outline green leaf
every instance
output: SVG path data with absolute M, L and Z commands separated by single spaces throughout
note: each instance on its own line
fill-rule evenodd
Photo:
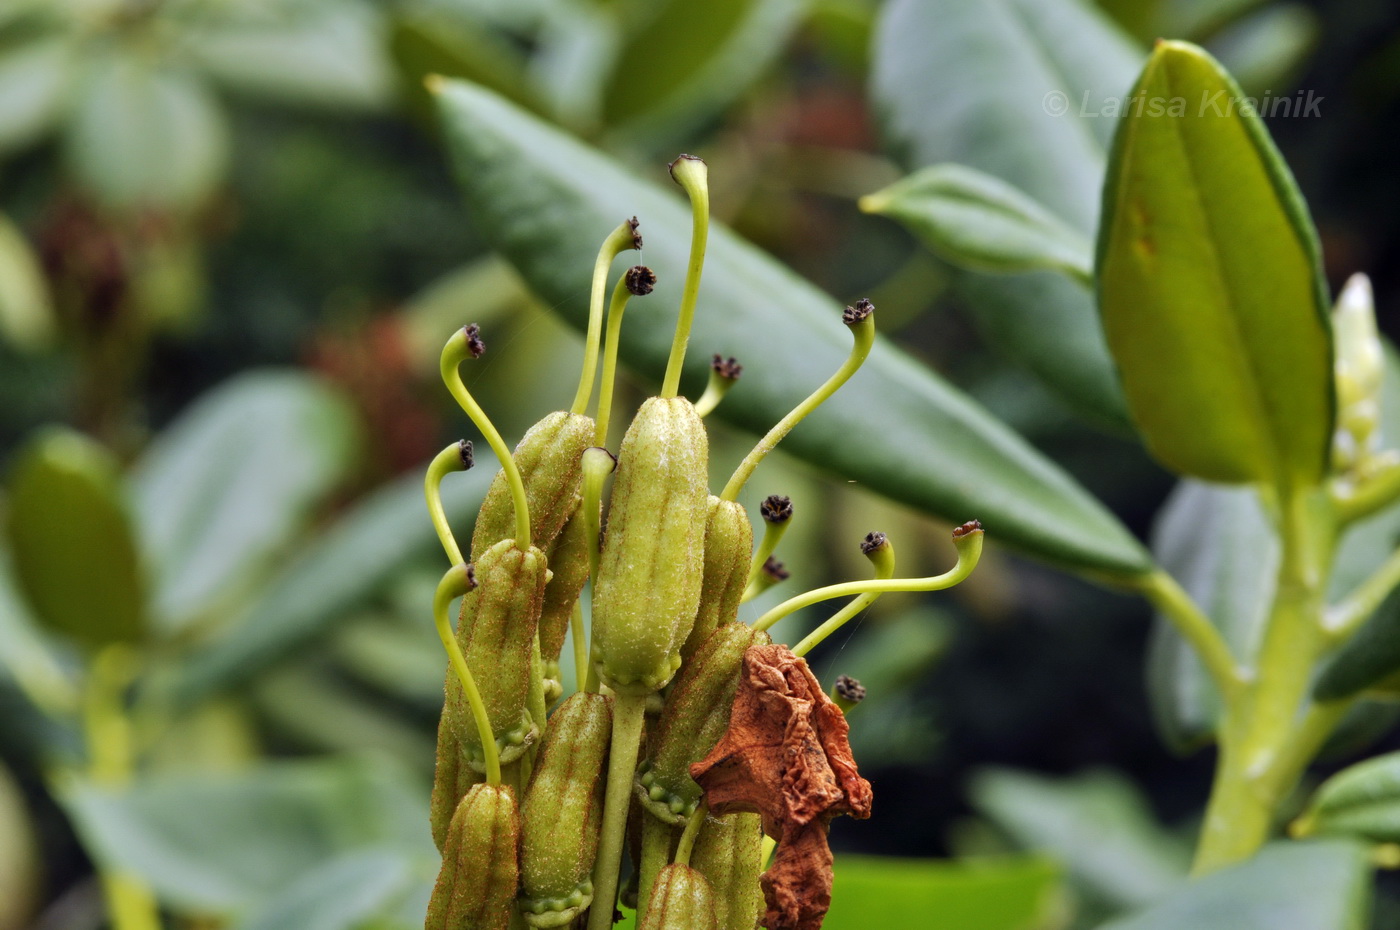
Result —
M 235 930 L 359 930 L 371 919 L 382 914 L 395 897 L 403 892 L 414 881 L 412 861 L 399 852 L 391 850 L 370 850 L 340 856 L 311 869 L 249 917 L 235 925 Z
M 1327 473 L 1332 436 L 1333 408 L 1331 335 L 1318 242 L 1299 192 L 1258 117 L 1227 103 L 1243 97 L 1236 84 L 1203 50 L 1185 43 L 1159 42 L 1132 95 L 1147 102 L 1122 118 L 1104 192 L 1104 217 L 1098 245 L 1099 304 L 1107 338 L 1121 374 L 1129 406 L 1149 448 L 1162 463 L 1182 474 L 1222 482 L 1270 482 L 1281 488 L 1317 483 Z
M 35 614 L 51 628 L 95 646 L 114 642 L 142 640 L 146 632 L 146 583 L 119 466 L 107 450 L 86 437 L 63 428 L 49 428 L 30 440 L 10 475 L 6 528 L 17 578 Z
M 314 508 L 348 476 L 357 446 L 357 426 L 350 405 L 327 385 L 299 372 L 263 371 L 240 375 L 200 398 L 167 427 L 149 447 L 133 473 L 134 504 L 143 539 L 154 568 L 156 620 L 169 632 L 178 631 L 241 593 L 304 528 Z
M 67 129 L 66 150 L 68 161 L 86 187 L 110 206 L 122 208 L 140 207 L 189 208 L 198 205 L 223 178 L 228 154 L 228 130 L 218 104 L 200 80 L 187 72 L 157 69 L 141 60 L 106 52 L 89 63 Z
M 40 900 L 39 890 L 44 886 L 44 863 L 24 792 L 4 764 L 0 762 L 0 929 L 17 930 L 30 925 Z
M 1041 204 L 1083 236 L 1092 237 L 1096 225 L 1105 156 L 1115 120 L 1097 115 L 1107 99 L 1122 95 L 1139 69 L 1143 54 L 1091 4 L 1077 0 L 892 0 L 884 9 L 877 28 L 871 83 L 873 100 L 888 146 L 907 169 L 948 162 L 971 165 L 1008 183 Z M 1127 413 L 1090 296 L 1082 287 L 1042 271 L 1008 278 L 963 274 L 956 281 L 982 337 L 995 344 L 1084 415 L 1121 431 L 1127 424 Z M 1061 102 L 1067 112 L 1054 116 Z
M 392 99 L 393 77 L 385 51 L 384 25 L 377 11 L 359 3 L 344 2 L 305 6 L 303 15 L 283 13 L 273 21 L 227 24 L 191 29 L 182 37 L 187 51 L 208 76 L 231 90 L 271 100 L 326 108 L 375 109 L 387 106 Z
M 958 861 L 904 859 L 841 854 L 836 858 L 831 908 L 822 926 L 827 930 L 865 930 L 872 927 L 936 927 L 940 930 L 1035 930 L 1052 927 L 1063 907 L 1059 870 L 1052 860 L 1029 858 Z
M 1368 923 L 1370 899 L 1370 869 L 1365 851 L 1353 843 L 1335 842 L 1272 843 L 1246 863 L 1199 878 L 1141 913 L 1103 925 L 1099 930 L 1280 930 L 1362 930 Z
M 1119 775 L 1105 771 L 1088 772 L 1071 779 L 1054 780 L 1008 769 L 984 769 L 975 775 L 969 789 L 972 805 L 1013 836 L 1024 849 L 1053 853 L 1076 880 L 1103 900 L 1130 907 L 1156 899 L 1180 883 L 1185 876 L 1188 854 L 1183 844 L 1162 829 L 1134 785 Z
M 217 637 L 181 661 L 168 685 L 171 700 L 182 706 L 211 693 L 239 684 L 327 630 L 403 570 L 405 564 L 439 547 L 423 498 L 423 477 L 416 471 L 374 493 L 346 513 L 266 587 L 263 596 L 230 622 Z M 451 478 L 442 485 L 444 506 L 454 519 L 458 540 L 469 539 L 471 520 L 495 471 L 484 467 Z
M 66 718 L 77 708 L 78 692 L 76 684 L 69 679 L 57 654 L 40 629 L 40 623 L 19 591 L 12 564 L 12 554 L 0 549 L 0 666 L 35 707 L 55 718 Z
M 0 58 L 0 155 L 16 151 L 40 139 L 53 128 L 66 104 L 74 61 L 74 48 L 66 37 L 35 41 L 7 51 Z
M 1261 97 L 1261 116 L 1298 116 L 1307 103 L 1306 93 L 1301 104 L 1292 92 L 1292 78 L 1298 73 L 1317 44 L 1320 29 L 1317 15 L 1303 3 L 1280 3 L 1270 5 L 1248 16 L 1211 38 L 1207 45 L 1209 51 L 1219 59 L 1247 92 Z
M 178 908 L 226 915 L 270 900 L 336 857 L 350 852 L 389 849 L 408 859 L 436 860 L 428 833 L 425 787 L 392 766 L 350 760 L 268 763 L 241 774 L 149 777 L 122 791 L 74 778 L 58 794 L 88 852 L 99 865 L 132 874 L 144 881 L 160 899 Z
M 45 348 L 53 342 L 56 328 L 54 313 L 47 283 L 37 258 L 20 230 L 4 215 L 0 213 L 0 337 L 15 347 L 29 351 Z
M 1087 286 L 1093 279 L 1090 241 L 1016 188 L 992 176 L 961 165 L 947 164 L 926 167 L 881 191 L 861 199 L 862 211 L 887 215 L 903 224 L 932 250 L 961 267 L 1000 273 L 1052 270 L 1063 272 Z
M 1400 843 L 1400 753 L 1388 753 L 1351 766 L 1328 779 L 1313 794 L 1304 812 L 1291 828 L 1295 835 L 1317 835 L 1350 837 L 1374 843 Z
M 1104 508 L 1066 475 L 960 392 L 882 340 L 857 376 L 785 440 L 784 449 L 846 479 L 853 479 L 903 503 L 957 521 L 978 517 L 994 540 L 1067 565 L 1125 576 L 1148 568 L 1145 550 Z M 621 352 L 630 366 L 658 379 L 668 354 L 675 317 L 663 309 L 675 301 L 685 275 L 691 220 L 677 194 L 636 179 L 613 161 L 476 87 L 448 81 L 441 91 L 443 121 L 478 227 L 545 301 L 578 327 L 586 317 L 586 295 L 598 243 L 622 219 L 636 214 L 646 239 L 645 259 L 661 281 L 648 309 L 628 316 Z M 836 302 L 724 228 L 712 226 L 685 384 L 693 391 L 704 383 L 709 353 L 733 355 L 748 363 L 743 381 L 716 413 L 753 432 L 765 431 L 843 361 L 851 345 Z
M 431 74 L 470 79 L 486 86 L 533 112 L 545 114 L 545 108 L 527 73 L 525 56 L 509 42 L 467 17 L 453 14 L 439 8 L 415 8 L 397 14 L 394 18 L 390 42 L 390 51 L 401 76 L 405 92 L 418 109 L 431 114 L 434 109 L 431 95 L 423 86 L 424 79 Z
M 1221 631 L 1233 654 L 1248 663 L 1256 656 L 1273 597 L 1280 554 L 1278 541 L 1253 489 L 1212 485 L 1187 479 L 1178 484 L 1157 517 L 1150 547 L 1159 565 L 1172 575 Z M 1156 617 L 1148 662 L 1149 695 L 1157 724 L 1169 746 L 1183 753 L 1211 741 L 1221 709 L 1217 690 L 1195 652 L 1166 618 Z

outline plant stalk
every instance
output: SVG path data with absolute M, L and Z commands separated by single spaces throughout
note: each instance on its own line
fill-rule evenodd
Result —
M 599 846 L 593 873 L 594 899 L 590 909 L 587 930 L 611 930 L 616 905 L 620 864 L 645 714 L 646 696 L 618 693 L 613 695 L 614 706 L 612 738 Z

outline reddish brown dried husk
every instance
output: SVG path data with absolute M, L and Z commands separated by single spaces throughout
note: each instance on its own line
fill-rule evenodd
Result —
M 482 784 L 472 788 L 462 800 L 453 816 L 443 854 L 443 864 L 428 907 L 424 930 L 508 930 L 514 908 L 518 876 L 519 826 L 514 794 L 508 786 L 493 786 Z
M 708 883 L 700 873 L 685 865 L 673 864 L 661 869 L 639 924 L 639 930 L 717 930 L 712 891 Z

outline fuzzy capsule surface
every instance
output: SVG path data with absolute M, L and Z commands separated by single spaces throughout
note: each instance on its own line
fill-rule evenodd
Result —
M 743 505 L 711 495 L 707 500 L 708 511 L 704 545 L 704 565 L 700 603 L 695 622 L 682 650 L 682 655 L 687 661 L 716 628 L 737 618 L 740 602 L 745 591 L 753 548 L 753 529 Z
M 569 627 L 574 605 L 578 600 L 588 577 L 589 568 L 588 537 L 584 520 L 577 508 L 549 549 L 548 563 L 553 576 L 546 586 L 539 628 L 539 635 L 543 660 L 548 668 L 556 668 Z
M 577 506 L 581 493 L 582 476 L 581 459 L 583 451 L 592 444 L 594 421 L 586 416 L 559 411 L 546 416 L 528 430 L 514 450 L 513 457 L 524 484 L 530 513 L 533 544 L 545 550 L 554 541 Z M 478 514 L 472 538 L 471 557 L 478 560 L 487 548 L 516 534 L 514 506 L 508 481 L 503 469 L 494 478 Z
M 458 737 L 458 728 L 451 715 L 444 713 L 439 720 L 436 762 L 430 805 L 430 824 L 434 842 L 440 852 L 445 848 L 452 818 L 460 801 L 474 786 L 483 782 L 486 777 L 467 762 L 467 754 Z
M 674 863 L 660 870 L 638 930 L 718 930 L 712 890 L 708 882 L 697 870 L 685 865 Z
M 537 928 L 567 927 L 591 904 L 593 893 L 591 874 L 599 840 L 607 759 L 612 725 L 611 699 L 602 695 L 580 692 L 567 699 L 552 716 L 522 808 L 521 891 L 520 909 L 527 923 Z
M 764 912 L 765 904 L 759 879 L 764 866 L 761 856 L 763 834 L 760 814 L 744 812 L 735 812 L 718 815 L 709 815 L 699 833 L 691 859 L 691 865 L 705 877 L 712 889 L 718 930 L 754 930 Z
M 539 731 L 538 722 L 531 720 L 525 706 L 532 668 L 533 650 L 547 576 L 546 558 L 537 547 L 521 550 L 508 538 L 488 548 L 474 564 L 477 587 L 464 596 L 456 636 L 481 693 L 503 765 L 521 756 Z M 481 739 L 459 681 L 449 668 L 447 676 L 444 715 L 448 715 L 469 765 L 484 772 Z
M 593 660 L 604 683 L 619 693 L 648 694 L 667 684 L 681 663 L 680 651 L 698 612 L 703 574 L 704 533 L 707 520 L 708 440 L 702 420 L 687 399 L 653 397 L 644 402 L 628 429 L 620 448 L 605 543 L 602 549 L 594 598 Z
M 471 789 L 455 808 L 443 853 L 443 863 L 429 903 L 424 930 L 509 930 L 518 880 L 519 818 L 513 790 L 509 787 L 480 784 Z
M 650 750 L 639 770 L 635 785 L 638 800 L 650 814 L 669 824 L 682 825 L 700 802 L 703 792 L 690 775 L 690 765 L 705 758 L 726 732 L 746 650 L 753 646 L 771 643 L 770 636 L 745 624 L 729 623 L 717 628 L 686 663 L 671 693 L 649 742 Z

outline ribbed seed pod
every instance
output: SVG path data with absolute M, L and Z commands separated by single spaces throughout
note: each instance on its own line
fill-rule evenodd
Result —
M 474 787 L 460 801 L 452 818 L 443 855 L 443 864 L 431 897 L 424 930 L 508 930 L 513 912 L 518 878 L 519 823 L 514 795 L 510 787 L 481 784 Z
M 708 440 L 702 421 L 688 399 L 653 397 L 644 402 L 621 443 L 605 542 L 600 560 L 594 600 L 593 660 L 604 683 L 619 693 L 643 695 L 665 686 L 680 665 L 680 651 L 698 612 L 703 571 L 703 550 L 706 519 Z
M 533 544 L 546 551 L 577 507 L 580 497 L 582 451 L 592 444 L 594 421 L 586 416 L 560 411 L 549 414 L 529 429 L 514 450 L 513 457 L 526 489 Z M 471 557 L 475 561 L 490 547 L 503 539 L 513 537 L 516 532 L 514 506 L 509 485 L 503 469 L 495 476 L 478 514 L 472 538 Z
M 472 787 L 483 782 L 486 777 L 470 765 L 457 734 L 457 728 L 449 715 L 444 713 L 439 718 L 436 765 L 430 804 L 430 821 L 433 838 L 438 850 L 442 851 L 446 842 L 452 818 L 460 801 Z
M 704 877 L 693 868 L 676 863 L 666 866 L 659 874 L 639 925 L 639 930 L 718 930 L 712 890 Z
M 539 627 L 540 644 L 547 675 L 557 679 L 559 657 L 568 631 L 574 605 L 577 601 L 588 578 L 589 563 L 587 527 L 577 508 L 549 550 L 548 565 L 553 574 L 545 589 L 543 606 Z
M 761 815 L 755 813 L 737 812 L 720 815 L 709 815 L 701 829 L 691 856 L 691 865 L 704 876 L 712 888 L 718 930 L 753 930 L 764 912 L 764 901 L 759 876 L 765 866 L 761 859 L 762 839 Z
M 690 765 L 703 759 L 718 742 L 727 729 L 746 649 L 771 642 L 769 636 L 744 624 L 728 623 L 715 630 L 686 664 L 668 698 L 661 717 L 649 741 L 647 758 L 639 768 L 635 790 L 644 808 L 665 823 L 682 825 L 698 804 L 704 792 L 690 776 Z
M 503 764 L 518 758 L 538 734 L 540 721 L 532 721 L 526 709 L 534 644 L 547 575 L 545 556 L 535 546 L 522 552 L 512 540 L 504 540 L 488 548 L 473 565 L 477 587 L 464 596 L 457 632 L 458 642 L 480 689 Z M 444 714 L 449 718 L 470 765 L 480 771 L 485 771 L 480 738 L 458 678 L 448 670 Z
M 712 495 L 707 500 L 708 512 L 704 545 L 704 567 L 700 605 L 694 625 L 682 650 L 682 655 L 687 661 L 718 626 L 736 619 L 741 600 L 746 588 L 753 548 L 753 529 L 744 508 L 736 501 L 727 501 Z
M 591 873 L 599 839 L 607 755 L 611 732 L 611 700 L 603 695 L 580 692 L 568 698 L 550 718 L 548 730 L 522 808 L 521 882 L 522 886 L 520 909 L 527 923 L 537 928 L 567 927 L 593 900 Z

